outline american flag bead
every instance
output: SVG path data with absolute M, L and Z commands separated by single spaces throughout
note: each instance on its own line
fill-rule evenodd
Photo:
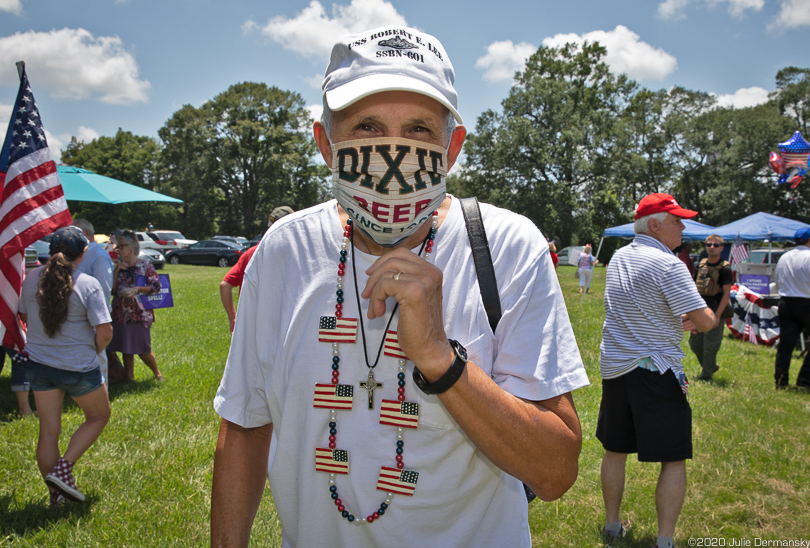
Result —
M 397 426 L 396 468 L 383 467 L 380 471 L 389 470 L 388 479 L 378 480 L 377 490 L 386 491 L 386 497 L 377 510 L 365 517 L 355 517 L 346 507 L 338 495 L 334 470 L 330 475 L 330 495 L 342 516 L 349 522 L 361 527 L 365 523 L 372 523 L 384 515 L 394 495 L 389 489 L 380 486 L 380 480 L 390 485 L 393 477 L 393 490 L 397 492 L 412 495 L 415 487 L 417 472 L 404 470 L 404 455 L 403 427 Z M 350 219 L 345 226 L 341 248 L 336 292 L 335 319 L 341 319 L 344 299 L 343 283 L 348 256 L 347 249 L 353 226 Z M 395 355 L 398 359 L 398 401 L 405 402 L 405 375 L 406 355 Z M 336 453 L 347 453 L 342 450 L 336 450 L 336 433 L 335 408 L 330 411 L 328 447 Z M 425 248 L 424 258 L 428 259 L 433 248 L 436 231 L 438 227 L 437 212 L 435 211 Z M 332 384 L 337 386 L 339 373 L 339 343 L 332 341 L 324 341 L 333 343 L 333 358 L 331 366 L 333 370 Z M 320 319 L 329 323 L 327 327 L 322 323 L 320 330 L 331 329 L 332 320 L 327 317 Z M 403 470 L 397 480 L 389 471 Z M 343 320 L 344 324 L 357 321 L 350 318 Z M 348 473 L 348 456 L 346 456 L 346 469 L 344 473 Z M 356 342 L 350 335 L 348 342 Z M 404 405 L 417 405 L 405 403 Z M 339 464 L 338 459 L 334 463 Z

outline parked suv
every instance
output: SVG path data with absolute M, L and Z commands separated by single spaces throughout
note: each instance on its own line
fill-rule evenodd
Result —
M 196 240 L 186 239 L 179 231 L 157 230 L 146 232 L 136 232 L 141 247 L 157 250 L 165 254 L 172 250 L 184 248 L 196 242 Z

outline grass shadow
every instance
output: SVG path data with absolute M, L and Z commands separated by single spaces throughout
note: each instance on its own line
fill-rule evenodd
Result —
M 704 383 L 713 387 L 722 388 L 730 388 L 734 386 L 734 381 L 724 378 L 713 378 L 710 380 L 701 380 L 699 379 L 695 382 Z
M 20 537 L 39 530 L 48 529 L 59 522 L 66 520 L 77 522 L 91 514 L 93 502 L 93 497 L 89 495 L 83 504 L 70 502 L 61 507 L 53 509 L 48 508 L 47 496 L 42 496 L 42 502 L 31 502 L 24 507 L 11 509 L 12 502 L 15 498 L 13 494 L 8 495 L 4 494 L 0 496 L 0 537 L 16 536 Z
M 122 382 L 118 382 L 108 386 L 109 401 L 112 402 L 117 398 L 123 396 L 145 394 L 160 387 L 161 385 L 158 381 L 151 379 L 147 379 L 128 383 Z

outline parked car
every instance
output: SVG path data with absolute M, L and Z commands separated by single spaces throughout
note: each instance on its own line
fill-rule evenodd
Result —
M 248 248 L 252 247 L 256 245 L 260 242 L 264 235 L 264 233 L 260 233 L 250 240 L 248 244 Z
M 158 251 L 162 251 L 163 247 L 155 240 L 157 239 L 152 237 L 146 232 L 135 232 L 139 245 L 140 249 L 152 249 Z
M 38 258 L 37 250 L 32 246 L 28 246 L 25 250 L 24 256 L 25 268 L 27 272 L 41 265 L 42 264 Z
M 44 239 L 42 239 L 32 243 L 31 246 L 36 250 L 39 262 L 43 264 L 47 262 L 50 257 L 50 243 Z
M 584 246 L 569 246 L 564 248 L 558 252 L 558 257 L 559 265 L 576 265 L 580 255 L 584 249 Z
M 166 242 L 163 245 L 164 255 L 168 250 L 175 249 L 180 249 L 197 242 L 197 240 L 189 239 L 185 238 L 179 231 L 165 230 L 153 230 L 148 233 L 151 237 L 156 237 L 158 242 Z
M 751 251 L 750 255 L 742 262 L 756 264 L 776 264 L 782 256 L 793 248 L 777 248 L 771 250 L 771 260 L 768 259 L 769 251 L 767 248 L 759 248 Z
M 226 241 L 238 244 L 245 250 L 251 247 L 250 242 L 247 238 L 240 236 L 236 236 L 218 235 L 213 237 L 210 239 L 217 240 Z
M 234 265 L 242 254 L 243 250 L 241 245 L 229 241 L 212 239 L 210 240 L 203 240 L 184 248 L 170 251 L 166 256 L 166 260 L 171 264 L 201 264 L 216 265 L 222 267 L 226 267 Z
M 165 264 L 165 258 L 163 254 L 153 249 L 141 248 L 139 254 L 139 258 L 148 260 L 153 266 L 156 269 L 162 269 Z
M 196 242 L 196 240 L 191 240 L 184 238 L 181 232 L 157 230 L 158 231 L 140 232 L 136 232 L 140 247 L 159 251 L 165 254 L 169 251 L 183 248 Z

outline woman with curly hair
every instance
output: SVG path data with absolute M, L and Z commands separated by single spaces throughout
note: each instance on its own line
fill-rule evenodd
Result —
M 100 284 L 96 279 L 75 269 L 82 259 L 88 242 L 79 228 L 71 226 L 57 230 L 50 241 L 51 256 L 47 264 L 30 272 L 23 283 L 19 307 L 20 318 L 28 325 L 25 351 L 16 357 L 24 363 L 27 377 L 33 391 L 38 413 L 40 428 L 36 454 L 39 469 L 49 489 L 51 507 L 59 505 L 67 498 L 81 503 L 86 497 L 77 487 L 73 475 L 73 467 L 77 461 L 96 441 L 109 421 L 111 412 L 107 391 L 100 369 L 99 353 L 103 351 L 112 338 L 111 320 Z M 73 434 L 64 455 L 60 456 L 59 443 L 63 397 L 67 393 L 83 411 L 86 419 Z
M 111 352 L 122 352 L 125 377 L 125 382 L 134 382 L 134 355 L 137 354 L 153 373 L 156 380 L 163 381 L 163 377 L 157 366 L 156 360 L 151 348 L 151 326 L 155 318 L 153 310 L 145 310 L 137 298 L 139 294 L 151 295 L 159 292 L 161 288 L 159 277 L 151 263 L 139 258 L 139 246 L 136 234 L 128 229 L 116 235 L 116 249 L 119 259 L 113 274 L 112 303 L 112 314 L 114 335 L 113 342 L 110 346 Z

